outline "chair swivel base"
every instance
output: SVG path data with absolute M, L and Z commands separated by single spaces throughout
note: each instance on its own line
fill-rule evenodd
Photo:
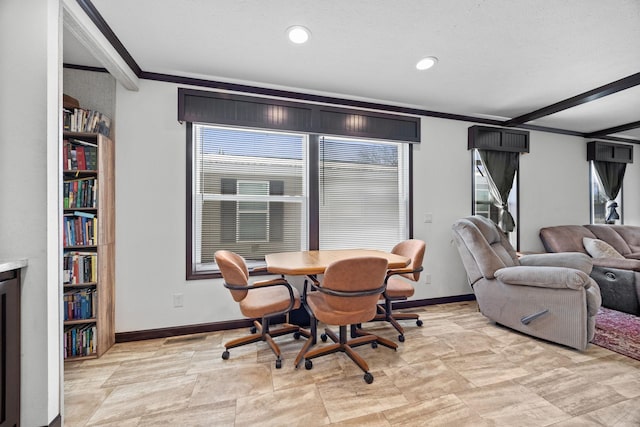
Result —
M 328 336 L 335 343 L 333 344 L 306 352 L 303 356 L 305 360 L 305 368 L 309 370 L 313 367 L 312 359 L 337 352 L 344 352 L 364 373 L 364 381 L 369 384 L 373 382 L 373 376 L 369 371 L 368 363 L 357 353 L 351 348 L 369 343 L 376 348 L 380 338 L 372 334 L 366 334 L 347 341 L 346 338 L 346 326 L 340 326 L 339 337 L 331 329 L 325 328 L 325 333 L 321 335 L 322 340 L 326 341 Z
M 420 319 L 418 314 L 412 313 L 394 313 L 388 308 L 383 307 L 379 305 L 378 308 L 378 312 L 372 321 L 384 321 L 388 322 L 399 332 L 398 339 L 401 343 L 405 341 L 404 332 L 404 328 L 400 325 L 399 320 L 416 320 L 416 324 L 419 328 L 423 325 L 423 321 Z
M 281 352 L 279 346 L 274 342 L 273 337 L 277 337 L 286 334 L 293 333 L 294 339 L 299 339 L 301 335 L 307 338 L 311 338 L 310 332 L 296 325 L 285 323 L 279 328 L 275 330 L 269 330 L 268 323 L 264 322 L 267 326 L 265 329 L 259 321 L 254 321 L 254 325 L 251 329 L 257 331 L 248 336 L 231 340 L 224 344 L 225 350 L 222 354 L 222 359 L 226 360 L 230 358 L 229 349 L 260 341 L 266 341 L 276 357 L 275 368 L 280 369 L 282 365 Z

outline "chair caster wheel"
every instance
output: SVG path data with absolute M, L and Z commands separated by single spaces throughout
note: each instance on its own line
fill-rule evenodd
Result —
M 416 325 L 419 327 L 423 326 L 423 321 L 419 319 L 416 321 Z
M 282 366 L 282 361 L 281 359 L 277 359 L 275 365 L 276 369 L 280 369 Z
M 229 353 L 229 352 L 225 350 L 222 354 L 222 359 L 225 360 L 229 359 L 230 354 Z
M 253 325 L 250 329 L 250 333 L 253 334 L 255 334 L 257 332 L 257 328 L 254 326 Z
M 310 360 L 305 360 L 305 369 L 310 370 L 312 369 L 313 365 L 312 361 Z
M 294 332 L 293 336 L 295 340 L 299 340 L 301 336 L 300 332 Z
M 328 337 L 327 334 L 323 333 L 322 335 L 321 333 L 321 339 L 323 342 L 327 342 Z
M 372 374 L 368 372 L 367 371 L 364 375 L 364 379 L 367 384 L 371 384 L 373 382 L 374 378 Z
M 400 335 L 399 334 L 398 339 L 400 342 L 404 342 L 405 340 L 405 339 L 404 335 Z
M 376 348 L 378 347 L 378 343 L 375 341 L 374 340 L 371 344 L 371 347 L 375 349 Z

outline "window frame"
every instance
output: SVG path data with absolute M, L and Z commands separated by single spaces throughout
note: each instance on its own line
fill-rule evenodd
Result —
M 319 143 L 321 136 L 316 134 L 306 133 L 307 137 L 306 151 L 303 151 L 304 159 L 307 163 L 305 169 L 306 173 L 303 179 L 305 183 L 305 194 L 306 200 L 303 204 L 303 225 L 306 224 L 308 250 L 319 249 Z M 194 263 L 194 241 L 200 240 L 196 233 L 193 215 L 195 190 L 194 161 L 194 123 L 186 122 L 186 173 L 187 177 L 186 206 L 186 279 L 191 280 L 221 278 L 220 270 L 200 270 L 195 267 L 199 264 Z M 408 213 L 406 228 L 409 234 L 406 238 L 412 238 L 413 234 L 413 144 L 407 144 L 407 162 L 406 166 L 407 194 L 407 204 L 406 209 Z M 236 126 L 240 130 L 253 130 L 279 132 L 288 132 L 277 129 L 258 129 L 245 126 Z M 375 138 L 363 137 L 350 137 L 338 136 L 338 138 L 368 140 L 375 140 Z M 208 123 L 202 123 L 203 125 L 229 127 L 228 125 L 220 125 Z M 259 272 L 255 274 L 270 274 L 266 272 Z M 263 267 L 264 262 L 256 264 Z M 390 141 L 396 143 L 402 143 L 402 141 Z
M 597 185 L 599 191 L 603 191 L 602 184 L 595 168 L 594 161 L 596 160 L 588 160 L 589 174 L 589 196 L 590 218 L 590 224 L 606 224 L 606 222 L 595 222 L 595 209 L 594 196 L 595 198 L 594 186 Z M 619 225 L 624 225 L 624 181 L 623 181 L 618 195 L 615 200 L 618 204 L 617 209 L 616 209 L 620 217 L 619 221 Z M 607 217 L 607 203 L 605 202 L 604 216 Z

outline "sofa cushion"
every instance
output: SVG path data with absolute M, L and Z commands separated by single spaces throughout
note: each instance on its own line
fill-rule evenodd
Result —
M 628 245 L 630 253 L 636 253 L 640 252 L 640 227 L 636 226 L 626 225 L 614 225 L 610 227 L 616 231 L 619 235 L 625 242 Z M 619 251 L 626 257 L 628 257 L 627 253 Z
M 582 242 L 583 237 L 597 238 L 589 229 L 579 225 L 565 225 L 548 227 L 540 229 L 540 237 L 544 245 L 547 252 L 576 252 L 587 253 Z
M 609 244 L 599 239 L 594 239 L 586 237 L 583 240 L 583 244 L 587 252 L 594 258 L 611 258 L 624 259 L 625 257 L 621 254 Z
M 598 239 L 606 242 L 613 247 L 616 251 L 624 256 L 628 253 L 635 252 L 630 249 L 628 244 L 617 229 L 615 228 L 620 226 L 602 224 L 586 224 L 585 228 L 589 229 L 595 236 Z

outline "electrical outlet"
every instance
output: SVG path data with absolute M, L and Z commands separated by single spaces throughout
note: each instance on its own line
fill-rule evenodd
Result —
M 178 294 L 173 294 L 173 306 L 174 308 L 178 308 L 183 307 L 183 294 L 181 293 L 176 293 Z
M 432 223 L 433 218 L 433 214 L 431 213 L 425 213 L 423 217 L 423 222 L 426 223 Z
M 431 282 L 431 274 L 428 274 L 428 273 L 424 275 L 424 280 L 425 284 L 430 284 Z

